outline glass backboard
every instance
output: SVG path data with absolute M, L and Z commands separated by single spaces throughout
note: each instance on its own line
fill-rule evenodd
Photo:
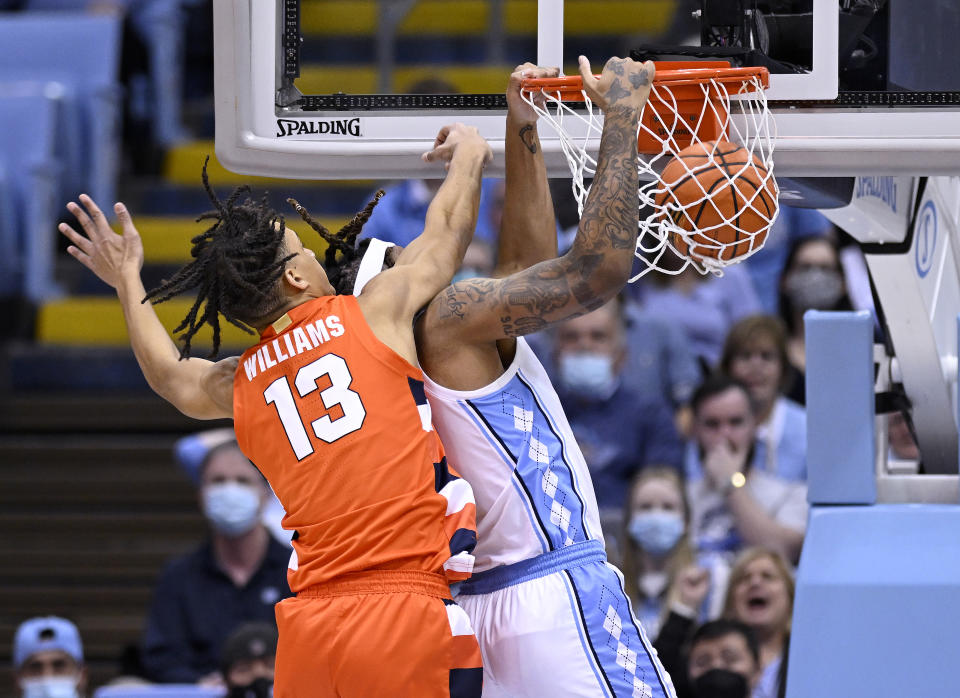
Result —
M 609 56 L 728 59 L 734 64 L 767 65 L 772 75 L 767 95 L 778 126 L 775 160 L 779 176 L 952 174 L 960 171 L 960 72 L 952 68 L 960 63 L 960 2 L 942 0 L 214 0 L 217 156 L 227 168 L 246 174 L 318 179 L 422 177 L 434 170 L 417 159 L 443 124 L 459 120 L 475 125 L 491 143 L 497 156 L 490 174 L 502 174 L 504 90 L 510 69 L 525 60 L 562 67 L 572 75 L 578 54 L 588 55 L 597 71 Z M 543 124 L 539 130 L 551 176 L 565 176 L 568 170 L 555 135 Z

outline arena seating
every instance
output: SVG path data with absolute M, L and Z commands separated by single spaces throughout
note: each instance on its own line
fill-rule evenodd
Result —
M 139 642 L 143 620 L 156 578 L 166 560 L 191 548 L 204 534 L 204 521 L 199 511 L 194 487 L 172 461 L 172 446 L 176 438 L 196 425 L 161 400 L 147 394 L 139 397 L 104 397 L 93 392 L 71 394 L 60 392 L 5 399 L 0 407 L 0 460 L 3 464 L 4 485 L 0 490 L 0 556 L 5 561 L 0 572 L 0 684 L 9 686 L 10 652 L 16 623 L 34 615 L 58 614 L 75 620 L 82 635 L 94 687 L 115 676 L 123 649 Z
M 0 169 L 4 174 L 0 181 L 0 230 L 3 236 L 0 275 L 5 293 L 21 291 L 34 303 L 58 294 L 53 278 L 55 212 L 63 167 L 55 152 L 56 135 L 59 122 L 59 102 L 39 94 L 6 93 L 0 83 Z

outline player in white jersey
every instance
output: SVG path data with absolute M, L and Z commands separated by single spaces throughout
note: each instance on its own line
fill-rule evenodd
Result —
M 633 614 L 618 570 L 607 563 L 590 475 L 550 381 L 521 335 L 590 311 L 615 296 L 630 274 L 638 229 L 636 126 L 653 78 L 653 65 L 613 57 L 596 80 L 582 57 L 581 72 L 587 92 L 606 114 L 597 171 L 571 251 L 557 258 L 555 221 L 536 126 L 536 114 L 520 98 L 521 69 L 511 77 L 506 143 L 507 183 L 499 246 L 498 279 L 468 279 L 450 286 L 433 300 L 416 324 L 417 347 L 435 424 L 451 462 L 473 486 L 477 502 L 478 538 L 474 579 L 460 585 L 456 598 L 472 620 L 484 657 L 484 696 L 636 696 L 662 698 L 675 696 L 672 685 Z M 363 263 L 370 270 L 381 269 L 384 251 L 371 244 Z

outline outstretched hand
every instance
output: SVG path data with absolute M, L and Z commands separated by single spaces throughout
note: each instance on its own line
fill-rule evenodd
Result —
M 68 253 L 93 272 L 103 281 L 115 289 L 125 274 L 139 274 L 143 264 L 144 256 L 142 241 L 125 206 L 121 203 L 115 204 L 114 208 L 122 227 L 123 235 L 116 234 L 111 228 L 104 214 L 89 196 L 82 194 L 79 198 L 82 206 L 74 202 L 67 203 L 67 208 L 76 218 L 86 235 L 80 233 L 66 223 L 61 223 L 58 230 L 73 243 L 67 249 Z
M 599 78 L 593 75 L 589 61 L 585 56 L 579 56 L 579 67 L 584 89 L 592 101 L 597 104 L 605 111 L 613 107 L 628 107 L 639 111 L 644 107 L 649 95 L 655 74 L 655 68 L 652 61 L 638 63 L 629 58 L 612 57 L 607 61 Z
M 538 114 L 524 99 L 521 93 L 522 81 L 528 78 L 553 78 L 558 77 L 560 72 L 558 67 L 540 67 L 532 63 L 528 62 L 516 67 L 510 77 L 506 94 L 509 115 L 518 120 L 528 122 L 535 122 L 538 118 Z M 542 91 L 536 91 L 533 95 L 534 103 L 542 106 L 546 100 Z
M 487 142 L 479 133 L 478 128 L 457 122 L 442 128 L 435 139 L 432 150 L 422 154 L 423 162 L 432 162 L 443 161 L 447 170 L 448 169 L 456 151 L 463 147 L 470 149 L 474 148 L 483 152 L 483 164 L 489 163 L 493 158 L 492 150 Z

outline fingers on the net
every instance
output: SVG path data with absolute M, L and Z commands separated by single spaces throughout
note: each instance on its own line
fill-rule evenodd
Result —
M 581 77 L 586 81 L 589 77 L 591 80 L 595 79 L 592 74 L 589 60 L 584 56 L 580 56 L 579 59 L 578 66 Z

